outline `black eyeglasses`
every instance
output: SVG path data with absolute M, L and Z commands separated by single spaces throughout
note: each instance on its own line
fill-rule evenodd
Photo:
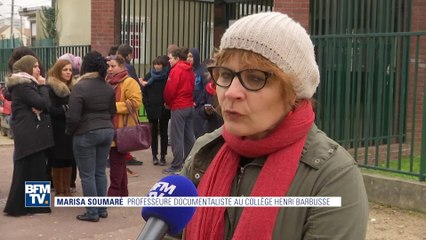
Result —
M 231 84 L 236 75 L 240 82 L 245 89 L 252 91 L 257 91 L 261 89 L 266 85 L 267 79 L 273 75 L 273 73 L 260 70 L 256 69 L 246 69 L 238 72 L 234 72 L 234 71 L 228 68 L 219 66 L 213 66 L 207 68 L 210 73 L 215 84 L 219 86 L 224 88 L 228 88 Z

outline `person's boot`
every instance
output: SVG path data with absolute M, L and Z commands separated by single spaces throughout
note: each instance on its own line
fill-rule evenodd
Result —
M 161 166 L 165 166 L 166 164 L 166 162 L 165 155 L 161 155 L 161 157 L 159 161 L 159 165 Z
M 69 196 L 73 195 L 71 193 L 70 185 L 71 183 L 72 167 L 65 167 L 67 168 L 63 168 L 62 181 L 62 186 L 64 190 L 63 196 Z
M 153 165 L 158 165 L 159 163 L 159 161 L 156 155 L 153 155 Z
M 56 190 L 55 196 L 63 196 L 64 192 L 63 186 L 62 179 L 63 168 L 52 168 L 52 172 L 51 170 L 52 176 L 52 180 L 55 187 L 55 192 Z

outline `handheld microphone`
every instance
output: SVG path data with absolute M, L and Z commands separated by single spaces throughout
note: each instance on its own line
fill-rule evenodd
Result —
M 143 207 L 141 212 L 142 216 L 146 223 L 142 231 L 138 237 L 138 240 L 161 240 L 166 234 L 175 235 L 181 232 L 193 216 L 195 212 L 195 207 Z M 148 194 L 149 197 L 197 197 L 198 195 L 196 188 L 192 182 L 186 177 L 178 175 L 171 175 L 163 178 L 153 186 Z

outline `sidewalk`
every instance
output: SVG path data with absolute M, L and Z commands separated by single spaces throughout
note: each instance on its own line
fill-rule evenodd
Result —
M 59 240 L 78 239 L 89 240 L 100 239 L 123 240 L 136 239 L 145 223 L 141 216 L 141 208 L 130 208 L 126 207 L 109 209 L 109 217 L 96 223 L 77 221 L 75 216 L 84 212 L 83 208 L 53 208 L 51 214 L 19 217 L 9 217 L 0 212 L 0 239 L 14 240 L 21 239 Z M 390 208 L 370 203 L 370 216 L 366 240 L 379 240 L 384 239 L 389 240 L 414 239 L 426 240 L 426 231 L 424 227 L 426 223 L 426 214 L 394 208 Z M 164 176 L 161 172 L 165 167 L 153 166 L 151 162 L 151 154 L 149 150 L 134 152 L 136 158 L 145 162 L 142 166 L 130 166 L 131 169 L 139 173 L 139 177 L 129 177 L 129 191 L 131 196 L 145 196 L 154 183 Z M 0 210 L 3 211 L 10 186 L 13 167 L 12 168 L 13 141 L 4 137 L 0 136 Z M 77 192 L 75 196 L 82 196 L 80 182 L 77 178 Z M 166 158 L 169 165 L 171 160 L 171 150 Z
M 141 208 L 132 208 L 128 207 L 114 208 L 109 208 L 109 217 L 96 223 L 84 222 L 76 220 L 76 215 L 83 213 L 84 209 L 79 207 L 75 208 L 58 208 L 52 207 L 52 214 L 17 217 L 4 216 L 3 211 L 9 190 L 13 168 L 12 163 L 13 145 L 13 141 L 0 135 L 0 176 L 2 176 L 0 182 L 0 239 L 16 240 L 19 239 L 113 239 L 136 239 L 142 229 L 145 223 L 141 216 Z M 140 166 L 130 166 L 131 169 L 139 173 L 139 177 L 129 177 L 129 192 L 131 196 L 145 196 L 150 188 L 161 178 L 165 176 L 161 173 L 164 168 L 168 167 L 153 166 L 150 149 L 133 153 L 137 160 L 143 160 L 144 164 Z M 80 180 L 77 178 L 77 192 L 74 196 L 82 196 Z M 167 159 L 168 165 L 172 159 L 170 150 Z M 106 173 L 109 174 L 108 168 Z

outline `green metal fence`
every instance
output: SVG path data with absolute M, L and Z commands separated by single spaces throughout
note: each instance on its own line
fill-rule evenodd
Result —
M 53 65 L 60 56 L 66 53 L 70 53 L 76 56 L 80 56 L 82 57 L 89 52 L 91 48 L 90 45 L 76 45 L 72 46 L 62 46 L 58 47 L 54 46 L 46 47 L 30 47 L 35 53 L 39 58 L 44 68 L 45 74 L 47 74 L 48 69 Z M 0 82 L 4 83 L 7 72 L 7 66 L 8 60 L 12 53 L 13 49 L 11 48 L 0 48 Z
M 139 76 L 142 77 L 148 72 L 151 67 L 151 62 L 155 57 L 166 54 L 168 45 L 173 44 L 190 48 L 199 48 L 201 59 L 209 58 L 212 50 L 213 42 L 213 1 L 167 0 L 123 0 L 121 3 L 121 42 L 126 43 L 133 47 L 134 51 L 133 58 L 133 63 Z
M 172 44 L 176 44 L 181 47 L 194 48 L 198 48 L 200 52 L 200 59 L 204 60 L 212 57 L 214 31 L 215 5 L 220 4 L 225 4 L 224 12 L 227 20 L 236 19 L 249 14 L 264 11 L 268 11 L 272 10 L 273 0 L 230 1 L 229 3 L 210 0 L 195 1 L 191 0 L 121 0 L 121 42 L 126 43 L 134 48 L 134 56 L 133 63 L 139 76 L 142 77 L 150 70 L 152 60 L 157 56 L 166 54 L 168 45 Z
M 317 94 L 317 124 L 330 136 L 335 139 L 351 152 L 361 166 L 415 176 L 424 182 L 426 175 L 426 155 L 421 153 L 426 151 L 426 137 L 422 137 L 422 124 L 426 122 L 424 112 L 426 107 L 422 98 L 425 94 L 424 84 L 426 80 L 424 59 L 426 55 L 426 32 L 405 32 L 397 33 L 355 34 L 312 36 L 316 48 L 317 60 L 320 68 L 321 82 Z

